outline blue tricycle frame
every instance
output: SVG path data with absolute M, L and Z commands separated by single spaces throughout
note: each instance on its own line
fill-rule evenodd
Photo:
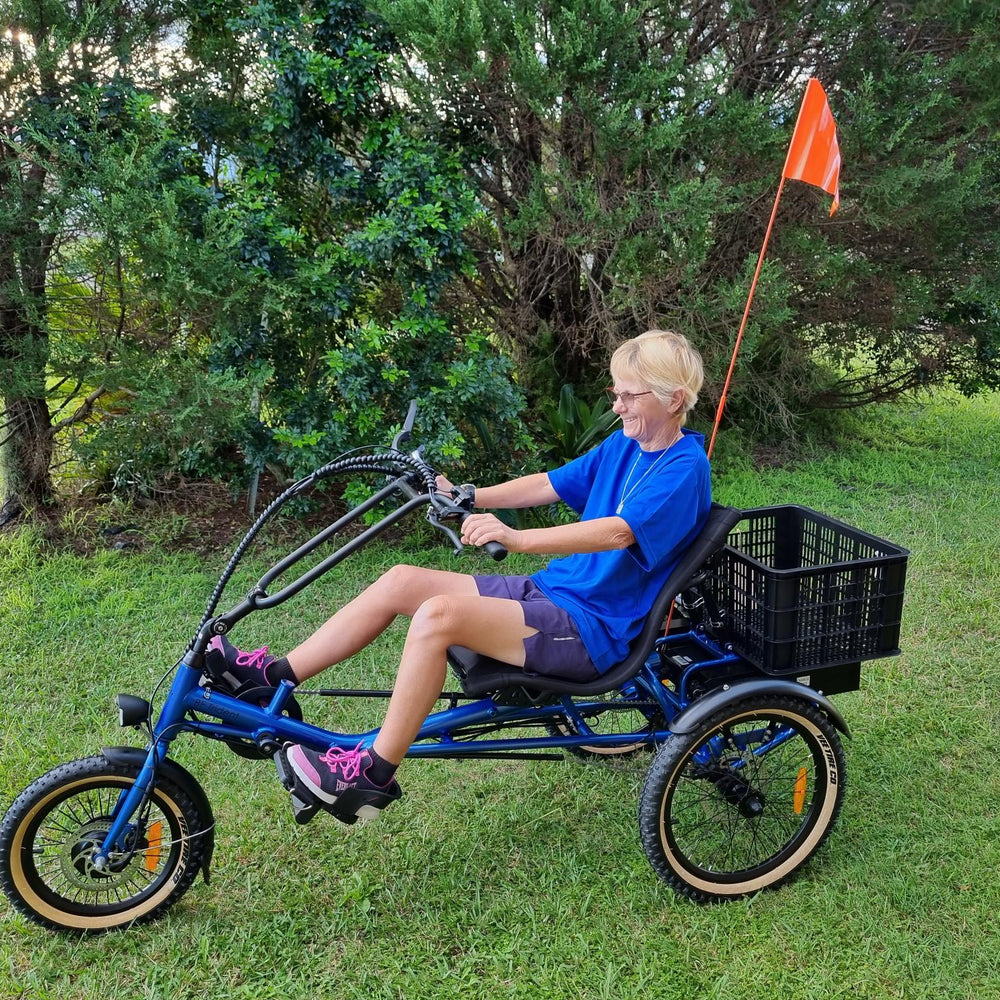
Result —
M 782 884 L 794 875 L 824 842 L 839 815 L 844 787 L 844 758 L 840 735 L 849 735 L 845 720 L 826 695 L 858 687 L 859 663 L 837 664 L 796 679 L 768 674 L 734 650 L 726 635 L 725 610 L 717 607 L 707 570 L 744 512 L 714 504 L 708 522 L 666 582 L 626 660 L 596 680 L 584 684 L 535 675 L 458 647 L 448 652 L 460 690 L 441 694 L 448 707 L 429 715 L 409 751 L 408 758 L 550 758 L 562 751 L 590 760 L 649 753 L 650 762 L 639 802 L 639 836 L 654 870 L 676 891 L 696 901 L 729 900 Z M 392 692 L 352 689 L 304 691 L 285 681 L 276 688 L 229 689 L 208 671 L 205 653 L 213 636 L 226 634 L 249 614 L 282 604 L 417 508 L 461 550 L 455 527 L 471 512 L 471 495 L 460 486 L 452 496 L 437 491 L 434 472 L 418 450 L 406 455 L 399 447 L 410 435 L 415 409 L 388 451 L 342 456 L 285 491 L 265 510 L 237 548 L 217 586 L 196 634 L 179 663 L 158 715 L 145 698 L 118 695 L 120 723 L 146 732 L 146 747 L 118 746 L 56 767 L 31 783 L 11 804 L 0 826 L 0 885 L 15 908 L 32 920 L 57 930 L 101 932 L 154 918 L 187 892 L 200 870 L 207 881 L 215 842 L 215 821 L 210 802 L 196 778 L 170 755 L 173 742 L 184 734 L 218 740 L 243 757 L 275 759 L 298 822 L 309 822 L 318 807 L 303 797 L 280 766 L 282 745 L 297 742 L 318 751 L 371 745 L 378 731 L 335 732 L 304 722 L 298 700 L 307 694 L 387 698 Z M 277 510 L 327 477 L 366 473 L 389 478 L 372 496 L 276 564 L 232 610 L 216 614 L 223 591 L 250 543 Z M 359 519 L 395 500 L 397 506 L 280 590 L 269 592 L 277 579 Z M 491 543 L 495 559 L 506 554 Z

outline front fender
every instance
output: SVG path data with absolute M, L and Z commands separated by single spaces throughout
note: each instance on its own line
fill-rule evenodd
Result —
M 771 695 L 786 696 L 817 705 L 826 713 L 836 728 L 847 737 L 851 735 L 845 720 L 837 708 L 824 696 L 803 684 L 778 678 L 754 678 L 715 690 L 692 704 L 676 716 L 670 726 L 670 732 L 676 735 L 685 735 L 691 733 L 708 718 L 720 710 L 749 696 Z
M 202 835 L 207 842 L 203 855 L 202 872 L 205 883 L 208 884 L 210 879 L 210 864 L 214 850 L 214 815 L 209 801 L 204 791 L 193 775 L 181 765 L 168 758 L 157 765 L 157 770 L 178 786 L 193 802 L 201 819 Z M 148 751 L 142 748 L 125 746 L 101 747 L 101 753 L 109 762 L 120 765 L 133 766 L 138 770 L 142 768 L 148 758 Z

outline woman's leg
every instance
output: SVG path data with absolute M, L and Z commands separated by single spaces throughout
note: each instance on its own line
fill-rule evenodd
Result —
M 446 652 L 449 645 L 464 645 L 483 654 L 523 666 L 525 659 L 524 640 L 537 631 L 525 623 L 521 605 L 513 600 L 475 595 L 438 593 L 425 598 L 416 609 L 408 602 L 412 619 L 386 717 L 370 751 L 333 749 L 322 755 L 299 745 L 288 748 L 285 759 L 303 787 L 322 805 L 342 819 L 346 817 L 372 817 L 402 794 L 393 776 L 442 690 L 447 670 Z M 340 637 L 326 635 L 320 647 L 327 654 Z M 364 609 L 386 611 L 385 607 L 374 599 Z M 368 633 L 358 626 L 354 640 Z M 369 632 L 383 619 L 377 618 L 369 625 Z M 347 624 L 355 626 L 353 615 Z
M 447 671 L 447 647 L 461 645 L 493 658 L 522 667 L 525 660 L 524 640 L 537 631 L 525 623 L 521 605 L 515 601 L 498 598 L 449 594 L 430 597 L 419 606 L 410 625 L 386 717 L 373 746 L 379 756 L 395 765 L 401 762 L 443 689 Z
M 385 630 L 399 614 L 412 617 L 429 598 L 440 596 L 472 598 L 478 599 L 478 591 L 474 579 L 470 575 L 398 564 L 385 573 L 356 598 L 343 607 L 305 641 L 286 655 L 297 681 L 304 681 L 326 668 L 347 658 L 366 646 Z

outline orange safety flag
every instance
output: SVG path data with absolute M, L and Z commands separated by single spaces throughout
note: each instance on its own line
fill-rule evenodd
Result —
M 808 83 L 782 173 L 783 177 L 802 181 L 820 187 L 834 197 L 830 213 L 831 217 L 839 205 L 839 176 L 841 158 L 834 120 L 822 85 L 812 77 Z
M 839 205 L 839 175 L 841 158 L 834 120 L 823 88 L 817 80 L 810 78 L 807 85 L 767 227 L 718 406 L 714 426 L 706 454 L 711 458 L 753 298 L 786 179 L 799 180 L 820 187 L 834 197 L 830 213 L 831 217 Z

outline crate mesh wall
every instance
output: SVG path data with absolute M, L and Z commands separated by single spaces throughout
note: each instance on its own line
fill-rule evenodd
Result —
M 714 564 L 711 585 L 727 620 L 731 641 L 739 653 L 765 671 L 782 674 L 897 654 L 907 551 L 836 520 L 803 507 L 785 506 L 748 511 Z

